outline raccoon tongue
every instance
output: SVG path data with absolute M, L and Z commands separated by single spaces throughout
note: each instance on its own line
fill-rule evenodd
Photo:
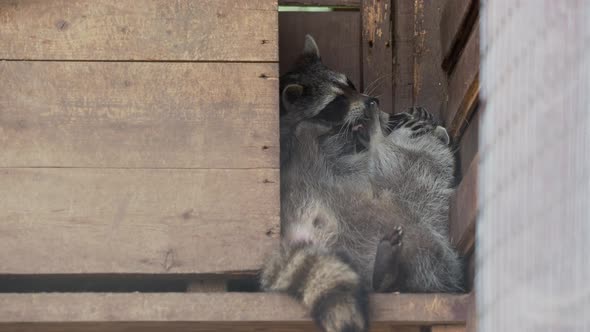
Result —
M 352 131 L 355 132 L 364 127 L 363 124 L 358 124 L 352 127 Z

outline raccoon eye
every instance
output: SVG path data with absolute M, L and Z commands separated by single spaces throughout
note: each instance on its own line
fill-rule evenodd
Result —
M 356 89 L 354 85 L 350 80 L 351 79 L 347 78 L 347 85 L 351 88 L 356 91 Z
M 327 105 L 314 117 L 315 119 L 322 120 L 333 123 L 340 123 L 343 121 L 346 114 L 346 110 L 348 109 L 348 99 L 344 96 L 340 95 L 335 98 Z

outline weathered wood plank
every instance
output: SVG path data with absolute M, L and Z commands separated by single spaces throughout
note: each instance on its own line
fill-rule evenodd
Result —
M 277 169 L 232 170 L 57 169 L 30 168 L 26 169 L 0 169 L 0 251 L 1 255 L 0 274 L 23 274 L 130 273 L 219 273 L 227 271 L 258 269 L 267 253 L 276 245 L 279 225 L 278 181 L 279 173 Z
M 393 37 L 391 33 L 392 29 L 392 7 L 390 1 L 366 0 L 362 2 L 361 14 L 362 12 L 362 24 L 363 88 L 367 94 L 374 96 L 378 96 L 380 103 L 380 108 L 387 113 L 393 113 L 393 72 L 392 53 Z
M 433 114 L 438 117 L 443 113 L 446 105 L 447 89 L 447 76 L 441 66 L 443 57 L 442 56 L 440 40 L 440 24 L 442 9 L 448 0 L 429 1 L 419 0 L 414 2 L 415 9 L 414 42 L 413 85 L 413 96 L 414 104 L 426 108 Z
M 306 6 L 322 6 L 341 7 L 345 7 L 358 8 L 361 4 L 361 0 L 279 0 L 279 5 L 283 5 Z
M 479 30 L 479 22 L 476 27 L 472 32 L 465 48 L 453 73 L 449 79 L 449 83 L 448 87 L 449 97 L 448 106 L 444 115 L 444 120 L 451 136 L 456 138 L 460 135 L 477 103 L 479 92 L 479 82 L 478 78 L 480 58 L 479 55 Z
M 462 135 L 460 139 L 459 147 L 460 163 L 460 174 L 465 174 L 468 170 L 471 163 L 478 151 L 479 141 L 480 112 L 476 110 L 471 119 L 467 120 L 467 127 Z
M 277 64 L 197 63 L 25 62 L 0 62 L 0 147 L 0 167 L 118 167 L 175 168 L 235 168 L 278 167 L 278 131 Z
M 100 326 L 119 327 L 125 326 L 131 330 L 152 325 L 161 327 L 201 330 L 217 330 L 221 327 L 245 328 L 241 331 L 249 331 L 256 327 L 280 327 L 299 326 L 307 329 L 312 326 L 310 319 L 301 305 L 283 294 L 255 293 L 184 293 L 150 294 L 146 293 L 124 294 L 87 293 L 71 294 L 44 293 L 46 294 L 0 294 L 0 331 L 10 331 L 19 324 L 28 323 L 31 329 L 21 331 L 34 331 L 33 327 L 65 327 L 65 323 L 76 324 L 83 331 L 96 331 Z M 468 295 L 430 294 L 378 294 L 372 296 L 371 302 L 373 314 L 372 319 L 375 327 L 441 324 L 464 324 L 470 303 Z
M 303 50 L 304 38 L 306 34 L 311 34 L 318 44 L 322 60 L 325 65 L 332 69 L 346 74 L 357 87 L 361 88 L 361 65 L 360 50 L 361 28 L 360 24 L 361 18 L 359 12 L 345 11 L 323 12 L 318 13 L 302 12 L 281 12 L 279 16 L 280 36 L 279 40 L 280 58 L 280 71 L 281 75 L 292 69 L 294 63 Z
M 310 322 L 301 323 L 285 322 L 275 322 L 269 323 L 265 322 L 229 323 L 222 322 L 200 323 L 172 322 L 162 323 L 158 322 L 154 323 L 135 322 L 131 323 L 122 322 L 118 323 L 100 322 L 102 323 L 45 323 L 23 324 L 19 323 L 7 324 L 0 323 L 0 331 L 3 332 L 160 332 L 164 331 L 185 332 L 287 332 L 319 332 L 321 331 Z M 424 331 L 419 327 L 409 327 L 391 326 L 387 324 L 378 323 L 371 326 L 371 332 L 417 332 Z
M 474 0 L 447 0 L 443 10 L 440 25 L 440 40 L 443 58 L 449 55 L 460 33 L 463 33 L 460 30 L 463 26 L 468 15 L 474 4 Z
M 414 19 L 415 1 L 392 1 L 393 9 L 393 32 L 394 36 L 393 59 L 393 112 L 404 112 L 410 107 L 414 105 L 413 86 L 414 76 L 413 78 L 414 62 L 414 29 L 415 23 Z
M 106 60 L 179 60 L 202 61 L 277 61 L 278 56 L 277 27 L 278 29 L 276 0 L 199 0 L 195 1 L 181 0 L 172 2 L 165 0 L 137 0 L 132 2 L 112 0 L 86 1 L 82 0 L 22 0 L 18 1 L 2 0 L 0 4 L 0 59 Z
M 475 223 L 478 209 L 477 188 L 477 182 L 479 158 L 476 154 L 455 193 L 451 201 L 450 214 L 450 236 L 453 243 L 459 250 L 463 254 L 467 254 L 473 249 L 475 238 Z

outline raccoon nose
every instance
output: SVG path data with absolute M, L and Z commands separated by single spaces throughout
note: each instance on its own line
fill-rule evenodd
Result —
M 365 102 L 368 107 L 375 107 L 379 106 L 379 101 L 378 99 L 373 97 L 369 97 Z

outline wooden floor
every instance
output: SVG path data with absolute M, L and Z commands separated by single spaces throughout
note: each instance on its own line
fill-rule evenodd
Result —
M 169 294 L 13 294 L 0 296 L 0 331 L 171 331 L 286 331 L 315 330 L 308 316 L 300 305 L 284 295 L 278 294 L 217 293 Z M 372 296 L 372 306 L 374 331 L 419 332 L 422 325 L 459 325 L 464 324 L 472 298 L 468 295 L 456 295 L 378 294 Z

